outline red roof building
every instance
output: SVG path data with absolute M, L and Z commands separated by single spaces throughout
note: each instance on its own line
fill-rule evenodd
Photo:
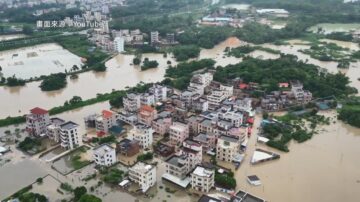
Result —
M 35 108 L 34 108 L 30 110 L 31 114 L 39 115 L 43 115 L 48 113 L 48 111 L 44 109 L 37 107 Z

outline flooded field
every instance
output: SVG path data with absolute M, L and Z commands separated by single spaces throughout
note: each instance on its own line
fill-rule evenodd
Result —
M 6 51 L 0 52 L 0 66 L 2 66 L 2 72 L 4 77 L 9 77 L 14 75 L 18 78 L 26 79 L 43 75 L 48 75 L 52 73 L 64 72 L 65 70 L 69 71 L 73 65 L 77 65 L 79 68 L 82 65 L 81 58 L 73 54 L 59 45 L 54 43 L 48 43 L 39 45 Z
M 40 177 L 44 177 L 47 173 L 40 165 L 35 162 L 31 160 L 24 160 L 20 162 L 13 164 L 14 163 L 9 163 L 2 167 L 0 167 L 0 200 L 4 199 L 8 196 L 16 192 L 24 187 L 29 185 L 33 183 L 36 179 Z
M 23 38 L 27 36 L 23 34 L 12 34 L 10 35 L 0 35 L 0 41 L 5 41 L 14 39 Z
M 327 34 L 335 32 L 348 32 L 354 30 L 360 29 L 360 23 L 351 23 L 347 24 L 343 23 L 320 23 L 322 24 L 318 24 L 309 28 L 308 31 L 310 31 L 316 33 L 320 29 L 322 33 Z
M 36 106 L 41 106 L 46 109 L 49 109 L 56 106 L 63 105 L 66 100 L 70 100 L 75 95 L 79 96 L 84 99 L 93 98 L 98 93 L 110 92 L 114 89 L 119 90 L 134 86 L 140 82 L 158 82 L 164 80 L 165 71 L 168 66 L 167 63 L 168 59 L 172 64 L 176 64 L 175 60 L 169 56 L 165 59 L 162 54 L 143 54 L 143 58 L 148 58 L 151 60 L 156 60 L 160 63 L 158 68 L 141 71 L 140 68 L 131 65 L 134 55 L 124 55 L 120 54 L 106 62 L 107 71 L 98 73 L 92 72 L 87 72 L 80 74 L 78 79 L 74 80 L 68 79 L 68 84 L 66 88 L 60 90 L 48 92 L 42 92 L 39 86 L 41 82 L 32 82 L 23 87 L 0 87 L 0 93 L 2 101 L 0 104 L 0 118 L 4 118 L 8 116 L 16 116 L 25 114 L 31 109 Z M 233 37 L 229 39 L 213 48 L 214 49 L 206 49 L 202 50 L 199 58 L 212 58 L 217 60 L 217 65 L 235 64 L 242 60 L 235 57 L 227 58 L 223 57 L 225 47 L 234 47 L 239 46 L 242 42 Z
M 312 139 L 300 144 L 293 142 L 289 145 L 290 153 L 285 153 L 271 149 L 256 142 L 256 137 L 252 136 L 248 144 L 247 156 L 243 164 L 236 172 L 237 187 L 270 201 L 283 202 L 298 202 L 307 201 L 311 202 L 322 201 L 334 202 L 343 201 L 358 201 L 360 197 L 359 189 L 360 191 L 360 162 L 357 157 L 360 151 L 360 130 L 344 124 L 339 121 L 337 121 L 329 126 L 323 127 L 320 133 L 314 136 Z M 265 148 L 280 154 L 281 158 L 278 160 L 253 166 L 249 163 L 252 153 L 256 148 Z M 246 180 L 247 175 L 256 175 L 260 178 L 262 185 L 258 187 L 251 186 Z M 335 112 L 324 112 L 325 116 L 335 117 Z M 260 116 L 256 121 L 255 126 L 260 120 Z
M 351 83 L 350 85 L 356 88 L 360 91 L 360 81 L 358 80 L 360 77 L 360 63 L 359 61 L 355 62 L 352 62 L 349 69 L 341 69 L 337 68 L 338 62 L 330 61 L 320 61 L 316 59 L 311 58 L 310 55 L 307 55 L 303 53 L 299 52 L 299 50 L 309 49 L 311 45 L 304 45 L 308 43 L 309 42 L 297 40 L 292 40 L 288 42 L 291 44 L 289 45 L 283 45 L 279 46 L 272 44 L 266 44 L 262 46 L 270 48 L 272 49 L 281 51 L 282 53 L 295 55 L 299 58 L 298 59 L 308 63 L 313 64 L 325 69 L 330 72 L 332 73 L 336 73 L 340 71 L 350 78 Z M 356 49 L 357 45 L 357 44 L 349 42 L 340 42 L 342 43 L 338 43 L 338 45 L 345 45 L 352 48 Z M 335 42 L 337 41 L 333 40 L 331 41 Z

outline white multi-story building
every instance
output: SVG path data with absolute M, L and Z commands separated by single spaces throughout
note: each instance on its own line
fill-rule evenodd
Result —
M 38 107 L 37 107 L 30 110 L 30 114 L 26 115 L 26 129 L 29 135 L 38 136 L 46 135 L 47 130 L 47 126 L 50 124 L 50 120 L 48 111 Z
M 217 159 L 222 161 L 231 162 L 233 161 L 235 156 L 239 153 L 240 149 L 240 142 L 239 137 L 225 135 L 221 135 L 218 139 L 216 151 L 217 152 L 216 157 Z
M 145 94 L 141 94 L 140 97 L 140 101 L 141 105 L 146 105 L 151 106 L 155 104 L 155 96 L 153 94 L 147 93 L 143 93 Z
M 183 143 L 181 148 L 179 152 L 179 155 L 184 156 L 186 156 L 186 164 L 188 174 L 191 170 L 193 170 L 197 165 L 201 164 L 202 160 L 202 147 L 201 143 L 190 139 L 186 139 Z
M 297 101 L 301 103 L 307 103 L 311 101 L 312 99 L 312 93 L 308 91 L 303 89 L 303 85 L 300 81 L 296 80 L 295 81 L 291 81 L 291 91 Z
M 125 45 L 125 41 L 123 37 L 116 37 L 114 40 L 113 45 L 114 43 L 114 51 L 118 52 L 116 53 L 121 53 L 125 51 L 124 47 Z
M 191 174 L 191 185 L 192 189 L 202 192 L 209 192 L 210 190 L 214 185 L 215 172 L 213 169 L 209 169 L 201 166 L 197 166 Z
M 151 44 L 159 42 L 159 32 L 157 31 L 153 31 L 155 32 L 151 32 L 150 35 Z
M 137 140 L 142 148 L 145 149 L 151 147 L 151 146 L 153 142 L 153 135 L 154 131 L 151 126 L 146 126 L 148 125 L 137 123 L 134 128 L 130 133 L 130 139 Z
M 69 149 L 73 149 L 77 147 L 82 145 L 82 138 L 80 134 L 79 133 L 79 125 L 73 122 L 69 121 L 60 125 L 60 134 L 61 146 L 64 148 Z
M 213 79 L 213 74 L 212 74 L 208 72 L 207 73 L 201 74 L 197 74 L 193 76 L 188 87 L 188 90 L 192 92 L 197 93 L 200 95 L 203 95 L 205 87 L 210 85 L 210 84 Z
M 157 84 L 154 84 L 149 90 L 150 93 L 154 95 L 155 101 L 156 102 L 158 102 L 165 101 L 167 97 L 167 88 L 166 86 L 162 86 Z
M 116 155 L 116 149 L 111 146 L 107 144 L 102 144 L 104 145 L 101 145 L 96 148 L 94 148 L 93 153 L 93 158 L 96 165 L 105 166 L 110 166 L 116 163 L 117 160 Z
M 224 101 L 227 98 L 233 95 L 233 87 L 231 86 L 220 85 L 220 87 L 221 88 L 212 90 L 211 94 L 207 96 L 208 101 L 210 106 L 219 106 L 223 100 Z
M 98 115 L 95 119 L 95 124 L 96 130 L 97 132 L 108 133 L 111 127 L 116 125 L 117 119 L 116 113 L 107 110 L 103 110 L 101 115 Z
M 236 127 L 240 127 L 243 123 L 244 115 L 239 111 L 226 111 L 228 112 L 220 113 L 219 114 L 219 118 L 223 120 L 225 120 L 231 122 L 232 126 Z
M 171 143 L 176 145 L 177 144 L 181 144 L 185 139 L 189 137 L 189 129 L 188 125 L 180 122 L 173 122 L 173 123 L 170 127 L 169 133 L 170 135 L 170 141 Z
M 140 185 L 141 188 L 143 193 L 144 193 L 151 187 L 155 185 L 156 181 L 156 167 L 152 165 L 149 165 L 142 162 L 137 162 L 135 165 L 130 168 L 129 169 L 129 176 L 130 180 Z
M 109 23 L 106 19 L 105 21 L 102 21 L 101 31 L 104 33 L 109 33 Z
M 138 117 L 137 113 L 133 113 L 123 110 L 118 113 L 118 119 L 122 121 L 131 125 L 133 125 L 137 123 L 138 121 Z
M 51 118 L 50 121 L 51 122 L 50 125 L 47 126 L 47 131 L 46 133 L 48 137 L 56 142 L 60 142 L 60 136 L 61 124 L 65 123 L 65 121 L 59 118 Z
M 131 93 L 129 94 L 127 94 L 127 96 L 123 98 L 123 101 L 124 109 L 129 112 L 137 112 L 141 105 L 140 102 L 140 96 L 139 94 Z

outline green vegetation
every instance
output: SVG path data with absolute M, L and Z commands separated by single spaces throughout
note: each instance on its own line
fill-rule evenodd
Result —
M 82 186 L 81 187 L 77 187 L 73 190 L 74 196 L 74 201 L 76 201 L 80 200 L 81 197 L 87 193 L 87 191 L 86 187 Z
M 32 137 L 26 137 L 25 139 L 18 144 L 19 149 L 23 150 L 22 151 L 34 154 L 44 150 L 45 148 L 43 147 L 40 139 L 30 138 Z
M 235 189 L 236 187 L 236 179 L 234 178 L 234 174 L 231 172 L 224 173 L 220 173 L 216 171 L 215 174 L 215 184 L 218 186 L 222 187 L 226 189 Z
M 36 193 L 28 192 L 29 193 L 25 193 L 20 196 L 19 197 L 19 201 L 24 202 L 46 202 L 49 200 L 46 197 L 46 196 Z
M 112 169 L 106 168 L 102 168 L 104 169 L 99 172 L 104 175 L 103 177 L 103 181 L 106 183 L 113 184 L 111 185 L 116 185 L 123 179 L 124 173 L 124 172 L 116 168 L 110 168 Z
M 108 143 L 116 143 L 116 137 L 112 135 L 107 136 L 102 138 L 92 138 L 92 142 L 94 143 L 98 143 L 100 145 Z
M 350 60 L 351 58 L 351 53 L 349 49 L 345 48 L 343 48 L 333 43 L 318 43 L 320 44 L 315 44 L 310 47 L 310 49 L 302 50 L 299 51 L 309 55 L 313 58 L 317 59 L 321 61 L 335 61 Z
M 139 65 L 141 63 L 141 59 L 137 57 L 136 56 L 133 60 L 133 64 L 135 65 Z
M 225 83 L 230 80 L 234 79 L 238 77 L 243 78 L 245 83 L 254 82 L 261 84 L 261 88 L 266 91 L 270 91 L 278 89 L 277 84 L 285 81 L 298 80 L 303 83 L 305 89 L 309 90 L 313 95 L 315 97 L 326 97 L 330 96 L 345 97 L 357 92 L 356 88 L 349 87 L 349 78 L 340 73 L 335 74 L 327 73 L 328 74 L 321 73 L 317 66 L 298 61 L 296 56 L 288 55 L 281 55 L 280 58 L 273 60 L 263 60 L 252 58 L 244 58 L 243 62 L 233 65 L 229 65 L 224 68 L 217 68 L 214 76 L 214 80 Z
M 199 56 L 200 50 L 200 49 L 198 46 L 194 45 L 182 45 L 174 47 L 172 51 L 177 61 L 185 61 L 191 58 L 195 58 Z
M 219 43 L 223 41 L 232 35 L 233 29 L 228 27 L 222 27 L 221 29 L 217 27 L 194 27 L 196 28 L 191 28 L 180 34 L 177 38 L 177 39 L 181 44 L 186 45 L 196 45 L 202 48 L 204 48 L 208 49 L 212 48 Z
M 325 37 L 329 39 L 344 41 L 352 41 L 353 39 L 352 35 L 347 33 L 341 32 L 332 32 L 334 33 L 327 34 Z
M 143 62 L 143 66 L 142 64 L 141 69 L 142 71 L 153 68 L 157 68 L 159 64 L 158 63 L 156 60 L 150 60 L 147 58 L 145 58 Z
M 169 77 L 173 79 L 166 79 L 163 84 L 171 85 L 171 86 L 181 90 L 186 89 L 190 81 L 193 72 L 204 69 L 210 69 L 214 67 L 215 61 L 210 59 L 204 59 L 197 61 L 193 61 L 186 63 L 181 63 L 179 64 L 175 67 L 173 67 L 166 69 L 166 75 L 164 76 Z
M 142 154 L 137 157 L 137 161 L 146 161 L 154 159 L 153 158 L 153 153 L 151 152 L 147 152 L 149 153 Z
M 18 86 L 24 86 L 26 82 L 25 80 L 14 77 L 16 76 L 14 74 L 12 77 L 8 77 L 6 80 L 5 84 L 11 87 Z
M 288 152 L 289 150 L 287 146 L 288 142 L 293 139 L 299 143 L 304 142 L 312 137 L 316 133 L 316 129 L 319 124 L 325 124 L 330 125 L 330 119 L 320 115 L 316 115 L 317 111 L 313 109 L 314 110 L 309 110 L 304 109 L 306 111 L 300 115 L 296 115 L 289 113 L 283 116 L 274 117 L 282 123 L 278 123 L 268 124 L 263 127 L 263 133 L 271 140 L 267 144 L 268 146 L 273 147 L 282 151 Z
M 340 110 L 339 108 L 338 120 L 339 119 L 353 126 L 360 128 L 360 98 L 358 97 L 352 97 L 345 101 L 343 106 Z
M 87 160 L 82 160 L 81 156 L 79 154 L 77 155 L 71 156 L 71 159 L 70 159 L 72 167 L 75 169 L 73 170 L 77 170 L 89 164 L 91 162 Z
M 73 190 L 72 186 L 70 184 L 66 183 L 61 183 L 60 186 L 60 188 L 68 192 L 72 192 Z
M 39 184 L 42 184 L 43 182 L 43 178 L 39 177 L 41 178 L 37 178 L 36 182 Z
M 256 50 L 259 50 L 267 52 L 274 54 L 281 54 L 281 52 L 277 50 L 272 50 L 274 49 L 258 46 L 254 46 L 244 45 L 246 46 L 241 46 L 234 48 L 229 48 L 225 49 L 226 55 L 229 56 L 233 56 L 237 58 L 245 57 L 246 55 Z
M 58 90 L 63 88 L 66 87 L 67 84 L 66 75 L 65 73 L 55 73 L 57 74 L 52 74 L 49 76 L 48 76 L 41 82 L 40 87 L 42 91 L 47 91 Z
M 101 202 L 103 201 L 99 198 L 93 195 L 86 194 L 82 196 L 81 196 L 80 200 L 77 201 L 79 202 Z

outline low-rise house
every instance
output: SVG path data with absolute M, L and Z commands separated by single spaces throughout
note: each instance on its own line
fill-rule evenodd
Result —
M 96 165 L 103 166 L 110 166 L 116 163 L 117 162 L 116 153 L 116 149 L 111 146 L 107 144 L 104 144 L 94 148 L 93 153 L 93 158 Z
M 203 151 L 208 151 L 214 149 L 212 148 L 216 148 L 216 135 L 211 133 L 207 134 L 203 133 L 199 133 L 198 135 L 193 137 L 193 141 L 194 140 L 198 142 L 202 145 Z
M 194 115 L 191 116 L 187 118 L 187 123 L 189 127 L 189 134 L 191 135 L 195 135 L 199 133 L 198 130 L 198 125 L 204 118 Z
M 140 149 L 140 146 L 139 141 L 136 140 L 124 139 L 117 144 L 117 152 L 122 155 L 130 157 L 135 155 L 135 154 L 139 153 Z
M 58 118 L 51 118 L 50 121 L 50 125 L 47 126 L 47 131 L 46 133 L 48 137 L 56 142 L 60 142 L 60 132 L 61 128 L 60 126 L 66 122 L 62 119 Z
M 155 166 L 146 164 L 142 162 L 137 162 L 135 165 L 130 168 L 129 169 L 129 176 L 130 180 L 138 184 L 141 188 L 143 193 L 144 193 L 151 187 L 155 185 L 156 181 L 156 168 Z
M 209 103 L 207 99 L 201 98 L 197 98 L 199 99 L 196 99 L 192 101 L 192 105 L 191 105 L 193 110 L 202 112 L 207 111 L 209 107 Z
M 35 136 L 39 136 L 46 135 L 47 129 L 47 127 L 50 123 L 49 113 L 47 110 L 37 107 L 30 110 L 30 114 L 26 115 L 26 131 L 27 131 L 29 135 Z
M 160 155 L 164 157 L 168 157 L 169 156 L 175 152 L 175 150 L 174 146 L 165 144 L 161 142 L 157 144 L 155 148 L 155 152 Z
M 95 122 L 96 131 L 99 132 L 107 134 L 108 133 L 110 128 L 116 125 L 117 125 L 117 117 L 116 113 L 112 112 L 108 110 L 103 110 L 101 114 L 96 117 Z
M 79 132 L 79 125 L 71 121 L 69 121 L 60 125 L 60 134 L 61 146 L 64 148 L 69 149 L 73 149 L 77 147 L 82 145 L 82 138 Z
M 209 169 L 201 166 L 197 166 L 191 174 L 191 183 L 192 189 L 202 192 L 209 192 L 210 190 L 214 185 L 215 172 L 213 169 Z
M 141 105 L 140 99 L 140 95 L 138 94 L 132 93 L 128 93 L 127 96 L 123 98 L 123 101 L 124 109 L 129 112 L 137 112 Z
M 165 161 L 166 165 L 166 173 L 173 175 L 181 179 L 185 178 L 187 174 L 187 161 L 185 156 L 181 156 L 173 155 Z
M 138 115 L 135 113 L 133 113 L 125 111 L 122 111 L 118 113 L 118 119 L 128 124 L 133 125 L 137 123 L 138 121 Z
M 147 105 L 142 105 L 144 106 L 141 106 L 139 111 L 138 114 L 138 120 L 139 122 L 149 126 L 151 126 L 153 120 L 157 118 L 157 111 L 153 108 Z
M 238 137 L 225 135 L 221 135 L 218 139 L 216 150 L 217 154 L 216 153 L 216 158 L 219 160 L 228 162 L 232 162 L 234 158 L 234 156 L 238 154 L 240 150 L 240 141 Z
M 170 135 L 170 140 L 171 144 L 177 145 L 182 143 L 185 139 L 189 137 L 189 128 L 187 124 L 179 122 L 174 122 L 170 127 L 169 133 Z
M 149 126 L 139 123 L 137 124 L 136 124 L 134 128 L 130 133 L 130 138 L 133 140 L 137 140 L 142 148 L 145 149 L 151 147 L 151 146 L 153 142 L 153 136 L 154 130 Z
M 152 127 L 156 133 L 162 136 L 169 132 L 170 131 L 170 127 L 172 124 L 172 118 L 170 117 L 167 117 L 163 118 L 158 118 L 152 121 Z
M 213 74 L 208 72 L 207 73 L 201 74 L 197 74 L 193 76 L 188 87 L 188 90 L 195 93 L 198 93 L 200 96 L 204 94 L 204 91 L 205 87 L 209 86 L 211 82 L 213 79 Z

